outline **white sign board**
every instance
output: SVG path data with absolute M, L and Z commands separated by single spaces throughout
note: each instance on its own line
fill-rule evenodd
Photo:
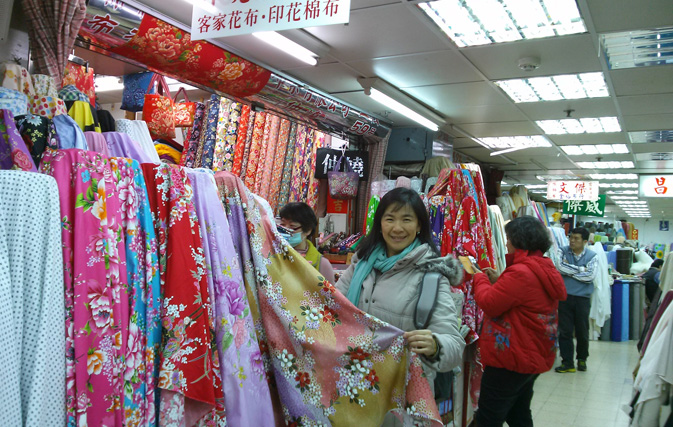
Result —
M 558 200 L 562 201 L 569 200 L 579 200 L 594 201 L 599 199 L 599 181 L 549 181 L 547 188 L 547 199 L 552 200 Z
M 250 34 L 254 32 L 277 31 L 289 29 L 348 23 L 350 11 L 350 0 L 236 0 L 199 0 L 194 2 L 191 30 L 191 39 L 196 40 Z
M 673 197 L 673 175 L 640 175 L 639 180 L 640 180 L 639 187 L 639 195 L 642 197 L 669 197 L 667 198 Z

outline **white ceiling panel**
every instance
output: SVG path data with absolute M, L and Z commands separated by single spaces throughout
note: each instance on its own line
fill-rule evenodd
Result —
M 472 47 L 460 49 L 462 53 L 490 79 L 495 80 L 576 73 L 597 71 L 601 71 L 600 63 L 590 34 L 581 34 L 561 37 L 518 41 L 514 42 Z M 523 57 L 529 57 L 534 56 L 539 57 L 541 66 L 537 70 L 530 72 L 525 72 L 518 68 L 518 60 Z
M 363 77 L 380 77 L 395 86 L 408 88 L 409 87 L 468 82 L 482 81 L 481 77 L 460 54 L 452 51 L 445 51 L 406 55 L 381 59 L 362 61 L 354 61 L 347 63 L 362 73 Z
M 286 71 L 288 74 L 321 90 L 329 93 L 351 91 L 360 91 L 363 89 L 357 81 L 359 74 L 348 67 L 340 63 L 331 63 L 333 64 L 320 65 L 316 67 L 309 67 L 290 70 Z
M 646 115 L 624 116 L 623 119 L 623 127 L 625 131 L 654 130 L 670 129 L 673 122 L 673 114 L 660 114 L 656 115 Z
M 580 4 L 584 2 L 588 5 L 593 23 L 597 32 L 606 32 L 621 31 L 669 26 L 673 23 L 673 8 L 670 1 L 636 0 L 578 0 Z
M 443 108 L 453 108 L 463 106 L 474 106 L 498 104 L 511 104 L 510 100 L 496 88 L 485 82 L 479 82 L 477 83 L 467 83 L 418 87 L 404 88 L 406 92 L 439 111 Z
M 558 120 L 567 118 L 567 112 L 564 110 L 575 110 L 571 112 L 571 118 L 602 117 L 611 117 L 617 115 L 617 111 L 613 101 L 610 97 L 602 98 L 567 100 L 526 103 L 520 103 L 516 105 L 532 120 L 543 120 L 554 119 Z
M 638 96 L 626 96 L 617 98 L 623 115 L 628 115 L 659 114 L 666 113 L 673 113 L 673 93 L 669 93 L 667 94 L 644 95 Z M 673 75 L 671 77 L 673 80 Z
M 650 94 L 673 93 L 673 65 L 646 67 L 639 68 L 621 69 L 610 71 L 610 76 L 617 96 L 638 95 Z
M 457 104 L 453 104 L 446 103 L 440 111 L 449 118 L 451 122 L 456 124 L 469 123 L 482 123 L 488 121 L 499 122 L 522 121 L 527 120 L 526 116 L 518 110 L 515 106 L 506 104 L 485 105 L 475 106 L 465 106 Z
M 528 135 L 536 135 L 541 133 L 532 122 L 502 122 L 500 123 L 483 123 L 465 124 L 461 125 L 461 128 L 470 134 L 476 137 L 515 136 Z
M 641 144 L 631 144 L 631 149 L 633 153 L 641 153 L 664 152 L 673 152 L 673 143 L 645 143 Z
M 350 17 L 350 22 L 347 26 L 337 25 L 307 28 L 306 30 L 333 48 L 332 56 L 342 61 L 353 61 L 407 54 L 442 50 L 446 48 L 446 44 L 427 27 L 419 24 L 416 17 L 409 11 L 406 5 L 399 3 L 353 11 Z
M 363 90 L 355 92 L 341 93 L 334 97 L 340 99 L 349 104 L 360 107 L 362 111 L 375 114 L 376 116 L 383 117 L 395 127 L 420 127 L 417 123 L 387 108 L 370 97 L 364 94 Z

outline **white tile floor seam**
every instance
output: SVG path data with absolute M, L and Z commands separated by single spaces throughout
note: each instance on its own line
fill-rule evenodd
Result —
M 540 375 L 535 384 L 531 407 L 535 427 L 569 426 L 584 427 L 625 427 L 629 425 L 629 418 L 622 408 L 631 401 L 633 382 L 633 371 L 639 359 L 639 354 L 636 347 L 636 341 L 620 342 L 591 341 L 589 348 L 588 370 L 584 372 L 568 373 L 557 373 L 553 370 Z M 557 361 L 555 366 L 561 363 Z

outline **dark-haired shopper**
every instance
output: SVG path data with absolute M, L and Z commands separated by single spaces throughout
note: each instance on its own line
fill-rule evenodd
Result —
M 451 283 L 458 284 L 462 277 L 462 267 L 453 256 L 440 257 L 431 237 L 429 218 L 423 202 L 415 191 L 405 188 L 397 188 L 384 195 L 376 211 L 372 228 L 360 245 L 351 265 L 343 274 L 336 286 L 352 303 L 362 310 L 405 331 L 405 336 L 412 351 L 420 355 L 424 371 L 431 387 L 437 372 L 448 372 L 460 364 L 465 343 L 460 333 L 456 309 L 450 289 Z M 425 272 L 434 271 L 441 273 L 437 302 L 426 330 L 416 330 L 414 324 L 415 309 L 419 294 L 419 287 Z M 398 425 L 394 418 L 388 415 L 383 425 Z
M 551 369 L 555 359 L 557 344 L 557 310 L 559 302 L 567 297 L 563 280 L 552 261 L 542 256 L 552 244 L 550 233 L 540 221 L 532 217 L 518 217 L 505 226 L 508 253 L 506 257 L 507 267 L 500 275 L 490 267 L 474 275 L 475 299 L 485 315 L 480 341 L 482 360 L 485 365 L 476 420 L 477 427 L 501 427 L 505 421 L 510 426 L 524 427 L 533 426 L 530 404 L 533 396 L 533 387 L 538 375 Z
M 558 263 L 557 267 L 564 280 L 568 296 L 567 300 L 559 304 L 559 344 L 562 363 L 555 370 L 560 373 L 575 373 L 574 356 L 575 351 L 573 337 L 577 339 L 576 353 L 577 369 L 581 371 L 587 371 L 587 361 L 589 354 L 589 317 L 591 305 L 591 295 L 594 289 L 593 282 L 596 276 L 598 265 L 598 259 L 595 252 L 587 248 L 589 236 L 589 231 L 581 226 L 571 231 L 569 237 L 569 245 L 559 249 Z
M 311 241 L 315 237 L 318 227 L 318 220 L 313 210 L 308 204 L 300 202 L 294 202 L 286 205 L 279 211 L 280 221 L 280 225 L 294 232 L 287 241 L 292 246 L 327 280 L 331 283 L 335 283 L 335 274 L 331 264 L 315 247 Z

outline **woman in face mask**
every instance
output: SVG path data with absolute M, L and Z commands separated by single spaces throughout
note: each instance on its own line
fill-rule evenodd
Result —
M 285 205 L 279 212 L 280 219 L 280 225 L 292 231 L 293 232 L 287 240 L 290 245 L 296 250 L 331 283 L 335 283 L 335 277 L 333 269 L 329 261 L 321 255 L 309 239 L 314 239 L 318 225 L 318 221 L 313 210 L 305 203 L 298 202 Z

